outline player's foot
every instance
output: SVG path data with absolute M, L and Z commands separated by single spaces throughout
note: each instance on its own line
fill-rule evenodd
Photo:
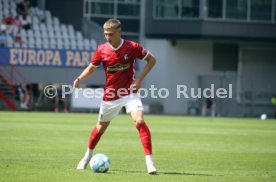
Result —
M 157 174 L 157 171 L 153 163 L 147 163 L 147 166 L 148 174 Z
M 79 162 L 77 166 L 77 170 L 84 170 L 88 164 L 90 160 L 91 159 L 86 158 L 82 158 L 80 162 Z
M 69 112 L 68 109 L 65 108 L 64 107 L 63 112 L 68 113 Z

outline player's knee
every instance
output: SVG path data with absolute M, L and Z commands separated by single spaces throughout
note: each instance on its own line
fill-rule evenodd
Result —
M 99 133 L 104 133 L 108 126 L 109 126 L 110 122 L 98 122 L 96 126 Z
M 135 124 L 138 125 L 145 123 L 145 121 L 143 119 L 139 118 L 135 120 Z

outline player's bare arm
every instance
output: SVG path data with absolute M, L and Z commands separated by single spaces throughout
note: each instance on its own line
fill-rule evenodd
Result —
M 147 63 L 144 68 L 143 70 L 137 78 L 136 77 L 135 84 L 133 85 L 133 89 L 139 90 L 143 81 L 146 76 L 151 70 L 155 64 L 156 63 L 156 59 L 150 52 L 145 59 L 145 60 Z
M 85 80 L 86 79 L 94 73 L 97 68 L 97 67 L 90 63 L 79 76 L 75 79 L 73 84 L 73 88 L 75 88 L 79 87 L 80 82 L 81 80 Z

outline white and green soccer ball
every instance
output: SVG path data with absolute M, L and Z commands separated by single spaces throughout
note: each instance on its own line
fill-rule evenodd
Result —
M 104 154 L 99 153 L 95 155 L 94 155 L 90 161 L 90 167 L 94 172 L 99 173 L 106 173 L 109 169 L 111 162 L 110 164 L 110 159 Z

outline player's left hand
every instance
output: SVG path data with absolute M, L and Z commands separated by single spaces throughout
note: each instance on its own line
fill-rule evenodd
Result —
M 138 79 L 136 80 L 135 81 L 130 87 L 131 90 L 134 91 L 138 91 L 141 87 L 141 83 Z

